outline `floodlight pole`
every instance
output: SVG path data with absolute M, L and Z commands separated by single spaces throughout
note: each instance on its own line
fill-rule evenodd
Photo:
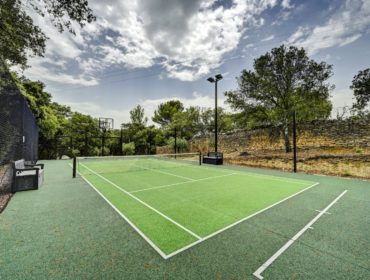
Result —
M 219 151 L 218 150 L 218 106 L 217 102 L 218 98 L 217 89 L 218 81 L 216 78 L 215 85 L 215 152 Z
M 215 83 L 215 114 L 214 118 L 215 122 L 215 152 L 218 152 L 218 103 L 217 105 L 218 96 L 217 91 L 218 93 L 218 81 L 219 81 L 224 77 L 220 74 L 216 74 L 214 78 L 212 77 L 208 78 L 207 80 L 212 83 Z

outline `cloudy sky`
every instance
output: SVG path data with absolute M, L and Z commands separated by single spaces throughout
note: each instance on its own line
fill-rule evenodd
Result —
M 158 104 L 170 99 L 180 99 L 186 106 L 193 105 L 208 107 L 213 105 L 213 87 L 205 78 L 221 72 L 226 78 L 219 83 L 221 104 L 224 99 L 222 92 L 236 88 L 236 79 L 242 69 L 251 69 L 254 59 L 282 43 L 305 47 L 312 59 L 324 61 L 334 65 L 334 75 L 330 81 L 337 86 L 331 95 L 335 107 L 352 105 L 352 95 L 349 86 L 354 75 L 360 70 L 370 67 L 370 0 L 201 0 L 133 0 L 129 1 L 115 0 L 88 0 L 97 17 L 97 21 L 81 30 L 76 27 L 76 37 L 66 32 L 61 34 L 52 26 L 47 18 L 34 17 L 36 24 L 40 25 L 49 38 L 45 57 L 30 59 L 31 68 L 24 73 L 29 78 L 43 81 L 56 101 L 70 106 L 75 110 L 95 116 L 114 117 L 116 126 L 129 120 L 129 110 L 138 104 L 143 105 L 149 118 Z

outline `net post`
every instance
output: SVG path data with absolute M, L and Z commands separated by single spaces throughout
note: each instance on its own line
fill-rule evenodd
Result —
M 202 154 L 199 150 L 199 165 L 203 164 L 202 163 Z
M 297 142 L 296 125 L 296 111 L 293 111 L 293 172 L 296 173 L 297 171 Z
M 76 178 L 77 164 L 76 156 L 74 156 L 73 159 L 73 178 Z

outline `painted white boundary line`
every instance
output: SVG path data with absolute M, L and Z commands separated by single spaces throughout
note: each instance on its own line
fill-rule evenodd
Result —
M 167 255 L 149 239 L 145 234 L 130 221 L 127 217 L 110 202 L 101 192 L 94 187 L 92 183 L 88 181 L 85 177 L 80 174 L 80 175 L 85 182 L 91 187 L 108 203 L 124 220 L 151 246 L 162 258 L 167 259 Z
M 177 226 L 193 236 L 199 240 L 202 238 L 195 233 L 183 226 L 164 214 L 151 206 L 138 198 L 122 188 L 103 176 L 97 173 L 85 165 L 81 163 L 79 164 L 94 174 L 107 182 L 118 189 L 119 190 L 123 192 L 137 201 L 151 210 L 158 214 L 164 218 Z
M 345 190 L 324 209 L 314 218 L 303 228 L 293 237 L 283 246 L 270 258 L 256 270 L 253 274 L 253 275 L 259 279 L 263 279 L 262 273 L 282 254 L 309 228 L 324 214 L 348 191 L 346 190 Z
M 180 185 L 192 183 L 201 181 L 214 179 L 219 178 L 226 177 L 237 174 L 235 173 L 231 173 L 229 174 L 221 175 L 219 176 L 207 177 L 199 179 L 195 179 L 194 181 L 189 181 L 176 183 L 159 186 L 142 189 L 132 191 L 129 193 L 135 193 L 140 192 L 157 189 L 166 188 L 168 187 Z
M 187 177 L 167 172 L 156 169 L 149 168 L 135 165 L 135 164 L 130 165 L 136 167 L 151 171 L 164 174 L 169 175 L 180 178 L 185 179 L 190 181 L 194 181 L 196 180 L 188 177 Z
M 261 174 L 243 170 L 238 170 L 230 169 L 222 167 L 206 166 L 202 163 L 202 168 L 205 168 L 215 170 L 221 170 L 221 172 L 233 171 L 236 174 L 238 174 L 253 177 L 265 178 L 269 178 L 272 180 L 287 182 L 299 184 L 306 183 L 314 183 L 314 181 L 296 179 L 272 175 Z
M 149 239 L 146 235 L 129 220 L 125 215 L 108 200 L 100 191 L 96 189 L 94 185 L 79 172 L 77 172 L 83 180 L 105 200 L 125 221 L 152 247 L 162 258 L 167 259 L 167 255 Z M 69 164 L 72 169 L 72 164 L 69 163 Z
M 209 235 L 204 237 L 199 240 L 192 243 L 182 248 L 167 255 L 167 259 L 174 256 L 208 239 L 239 224 L 263 212 L 277 205 L 282 203 L 287 200 L 296 196 L 318 185 L 320 183 L 316 183 L 296 193 L 277 202 L 265 208 L 258 211 L 231 224 Z

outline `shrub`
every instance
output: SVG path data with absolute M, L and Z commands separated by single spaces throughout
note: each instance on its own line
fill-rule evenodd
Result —
M 135 143 L 133 142 L 129 142 L 131 143 L 127 143 L 123 144 L 123 147 L 122 147 L 124 155 L 134 155 L 135 153 Z
M 351 175 L 350 171 L 346 170 L 344 170 L 342 174 L 342 176 L 347 177 L 351 176 Z
M 103 150 L 104 157 L 105 156 L 110 155 L 110 149 L 108 147 L 104 147 Z
M 177 138 L 176 145 L 177 145 L 177 149 L 180 153 L 181 152 L 187 151 L 188 145 L 188 143 L 186 139 L 182 138 Z M 168 141 L 168 145 L 174 152 L 175 146 L 175 138 L 171 137 Z

